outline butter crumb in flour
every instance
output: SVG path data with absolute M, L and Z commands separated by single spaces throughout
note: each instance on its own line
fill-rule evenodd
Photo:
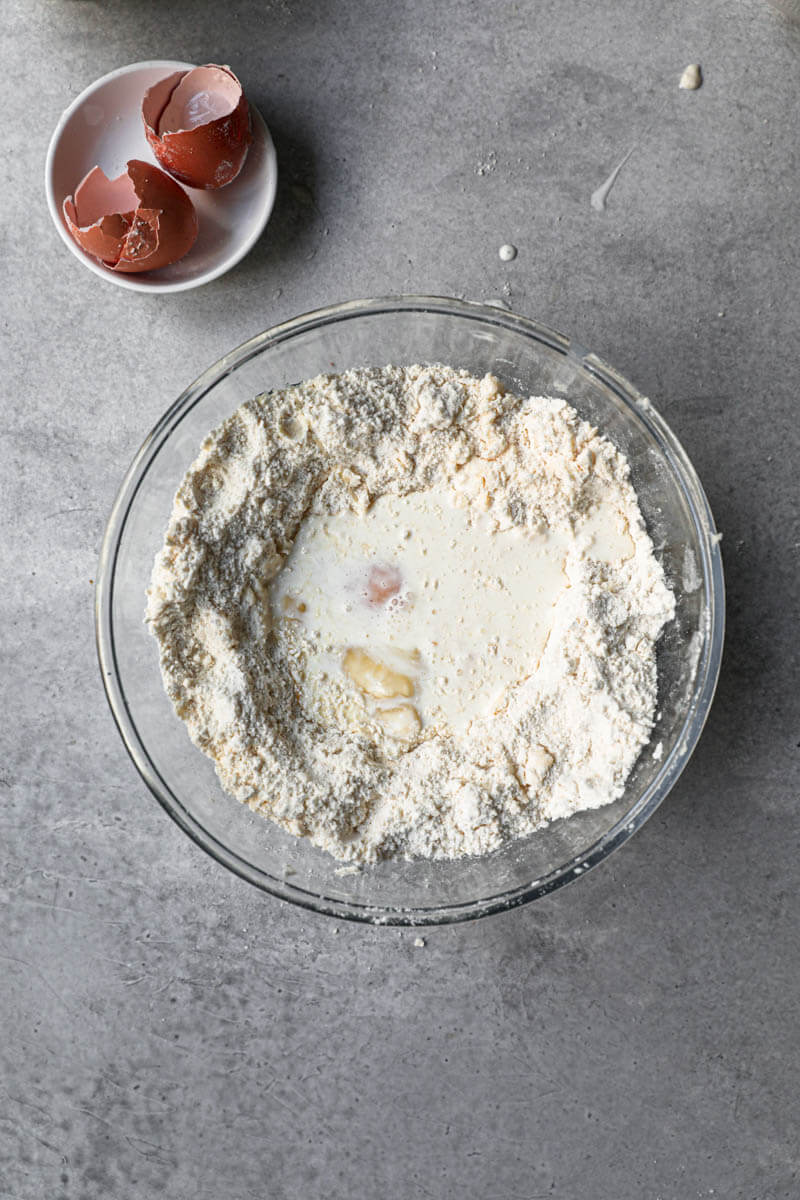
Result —
M 493 376 L 478 379 L 448 366 L 358 369 L 325 376 L 247 402 L 208 437 L 179 489 L 148 593 L 147 622 L 158 641 L 165 688 L 193 741 L 214 760 L 223 789 L 298 836 L 306 837 L 341 861 L 356 865 L 388 857 L 448 858 L 486 853 L 553 820 L 616 800 L 652 728 L 657 692 L 655 644 L 675 605 L 643 523 L 624 456 L 561 399 L 511 396 Z

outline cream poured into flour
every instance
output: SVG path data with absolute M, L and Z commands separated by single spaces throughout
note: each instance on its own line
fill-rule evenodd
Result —
M 409 697 L 373 697 L 375 713 L 395 705 L 398 699 L 412 706 L 422 728 L 440 727 L 458 734 L 466 732 L 474 720 L 489 718 L 503 702 L 508 690 L 537 669 L 553 622 L 553 610 L 570 584 L 565 569 L 574 535 L 495 528 L 492 516 L 455 507 L 445 492 L 424 491 L 405 496 L 380 496 L 366 513 L 342 512 L 305 520 L 291 553 L 272 585 L 274 628 L 291 621 L 291 640 L 303 649 L 303 681 L 309 692 L 323 693 L 341 670 L 344 657 L 353 646 L 413 681 L 413 706 Z M 593 553 L 604 563 L 629 557 L 635 550 L 615 509 L 602 505 L 581 526 Z
M 675 607 L 643 523 L 624 457 L 560 399 L 513 397 L 491 375 L 480 380 L 450 367 L 359 369 L 318 379 L 248 402 L 210 436 L 180 488 L 149 592 L 147 618 L 159 642 L 165 687 L 194 741 L 212 757 L 225 790 L 342 860 L 358 862 L 393 856 L 453 857 L 486 852 L 551 820 L 615 800 L 651 730 L 657 693 L 655 642 Z
M 415 707 L 424 728 L 440 723 L 459 734 L 475 719 L 489 715 L 493 701 L 538 663 L 550 628 L 551 610 L 568 583 L 562 569 L 567 550 L 559 536 L 492 530 L 490 517 L 454 507 L 445 494 L 425 491 L 406 496 L 381 496 L 364 515 L 348 512 L 308 520 L 301 530 L 287 564 L 274 581 L 278 609 L 296 613 L 298 597 L 303 607 L 294 633 L 307 644 L 307 677 L 321 689 L 338 670 L 349 647 L 356 647 L 413 679 Z

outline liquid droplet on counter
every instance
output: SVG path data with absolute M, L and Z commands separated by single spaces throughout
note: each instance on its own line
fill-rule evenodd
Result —
M 514 260 L 516 257 L 518 252 L 516 247 L 511 244 L 503 244 L 499 250 L 499 256 L 502 261 L 507 262 Z
M 635 147 L 632 147 L 612 171 L 605 181 L 592 193 L 590 202 L 592 208 L 598 211 L 604 211 L 606 207 L 607 198 L 616 181 L 619 174 L 633 153 Z

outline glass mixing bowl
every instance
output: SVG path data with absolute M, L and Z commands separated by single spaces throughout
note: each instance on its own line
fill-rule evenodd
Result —
M 222 864 L 273 895 L 329 915 L 381 924 L 424 925 L 471 919 L 532 901 L 581 875 L 626 841 L 657 808 L 677 779 L 697 743 L 713 697 L 721 659 L 724 622 L 724 589 L 719 540 L 702 486 L 678 441 L 651 405 L 628 382 L 577 343 L 534 322 L 498 308 L 442 298 L 404 297 L 346 302 L 290 321 L 255 337 L 213 365 L 172 405 L 149 435 L 125 477 L 104 537 L 96 594 L 97 639 L 101 669 L 111 708 L 126 746 L 148 787 L 182 829 Z M 624 796 L 611 805 L 558 821 L 487 856 L 449 861 L 385 861 L 353 873 L 302 839 L 295 838 L 221 791 L 211 762 L 192 743 L 162 689 L 156 642 L 144 625 L 145 591 L 181 479 L 210 431 L 247 399 L 327 371 L 415 362 L 450 364 L 480 376 L 490 370 L 515 393 L 562 396 L 611 439 L 628 457 L 643 516 L 677 600 L 677 613 L 658 644 L 659 696 L 656 726 L 628 781 Z

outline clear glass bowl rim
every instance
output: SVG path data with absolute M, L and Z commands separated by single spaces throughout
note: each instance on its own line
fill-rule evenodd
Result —
M 111 711 L 127 751 L 152 794 L 183 831 L 215 860 L 258 888 L 278 898 L 328 916 L 373 924 L 420 926 L 455 923 L 502 912 L 538 899 L 585 874 L 631 837 L 647 821 L 677 781 L 697 744 L 712 703 L 720 669 L 724 637 L 725 611 L 722 560 L 713 515 L 698 476 L 677 438 L 652 405 L 620 374 L 579 343 L 530 318 L 490 305 L 447 297 L 404 295 L 354 300 L 314 310 L 277 325 L 245 341 L 203 372 L 164 413 L 142 444 L 124 478 L 111 511 L 101 547 L 95 594 L 96 643 L 101 673 Z M 117 667 L 113 620 L 115 569 L 127 518 L 140 486 L 161 447 L 184 416 L 215 384 L 271 344 L 278 344 L 301 333 L 349 319 L 400 312 L 417 312 L 466 317 L 531 337 L 559 353 L 600 380 L 655 433 L 686 499 L 698 536 L 701 572 L 707 601 L 707 632 L 697 664 L 694 686 L 681 732 L 655 779 L 624 816 L 577 857 L 540 878 L 498 894 L 452 905 L 393 908 L 349 902 L 307 890 L 252 866 L 205 830 L 166 784 L 150 758 L 130 713 Z

